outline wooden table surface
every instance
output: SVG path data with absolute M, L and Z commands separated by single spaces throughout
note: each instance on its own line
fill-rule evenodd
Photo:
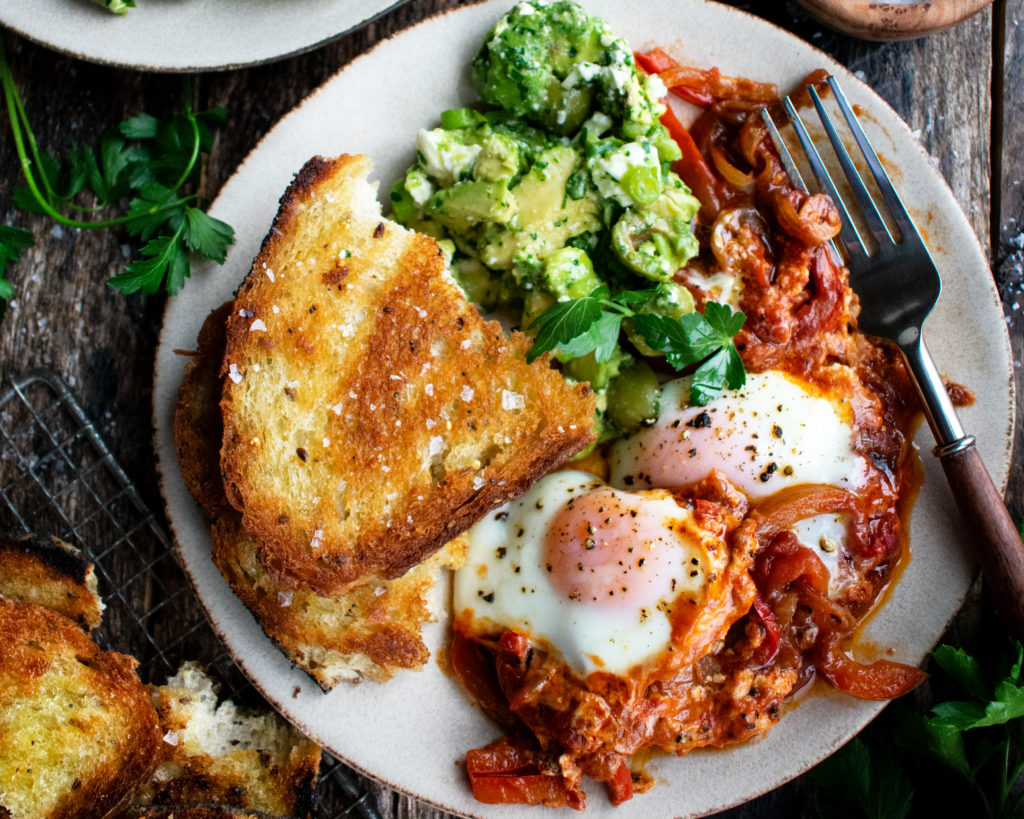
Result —
M 989 256 L 1003 301 L 1016 360 L 1020 359 L 1024 330 L 1024 31 L 1024 0 L 996 0 L 994 6 L 951 30 L 916 41 L 889 44 L 860 41 L 829 32 L 790 2 L 734 4 L 784 27 L 840 60 L 885 98 L 908 123 L 941 170 Z M 39 365 L 60 371 L 152 508 L 162 509 L 151 446 L 150 399 L 154 356 L 164 303 L 163 297 L 122 297 L 104 284 L 124 264 L 127 237 L 115 231 L 60 230 L 44 219 L 16 211 L 10 200 L 11 187 L 21 182 L 17 157 L 5 121 L 0 129 L 0 222 L 34 230 L 37 243 L 8 274 L 16 295 L 0 324 L 0 379 Z M 214 194 L 273 124 L 336 70 L 381 39 L 437 11 L 458 5 L 457 0 L 412 0 L 365 27 L 312 52 L 264 66 L 197 76 L 198 108 L 223 105 L 230 111 L 230 126 L 218 134 L 205 174 L 208 191 Z M 91 141 L 108 125 L 143 110 L 163 117 L 174 112 L 180 98 L 181 78 L 102 67 L 67 58 L 4 31 L 4 45 L 41 146 L 61 151 L 75 139 Z M 801 779 L 729 814 L 736 817 L 799 815 L 805 786 Z M 369 782 L 382 817 L 437 817 L 445 815 Z M 1024 512 L 1024 460 L 1018 435 L 1007 498 L 1015 520 Z

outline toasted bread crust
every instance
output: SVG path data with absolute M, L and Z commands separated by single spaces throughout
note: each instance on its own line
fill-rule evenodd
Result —
M 390 678 L 396 670 L 422 667 L 430 657 L 422 637 L 421 626 L 433 618 L 426 598 L 443 563 L 461 562 L 466 547 L 459 539 L 399 579 L 361 586 L 338 598 L 322 597 L 309 590 L 292 591 L 283 589 L 262 567 L 257 557 L 255 544 L 242 527 L 239 515 L 224 515 L 213 525 L 213 559 L 227 581 L 267 634 L 295 664 L 308 672 L 326 692 L 341 681 L 354 681 L 364 678 L 381 682 Z
M 370 165 L 364 157 L 342 157 L 336 160 L 311 159 L 285 193 L 278 215 L 229 316 L 224 364 L 222 468 L 227 495 L 257 545 L 263 566 L 287 589 L 311 588 L 325 597 L 344 593 L 360 582 L 398 577 L 499 505 L 522 493 L 531 483 L 592 441 L 593 395 L 586 385 L 571 386 L 543 360 L 528 366 L 523 359 L 530 340 L 516 333 L 509 339 L 495 322 L 484 322 L 449 275 L 436 242 L 382 219 L 371 187 L 364 181 Z
M 150 686 L 150 694 L 157 711 L 164 738 L 160 764 L 152 778 L 138 792 L 134 804 L 177 805 L 217 804 L 239 809 L 293 817 L 310 817 L 321 760 L 321 749 L 271 711 L 254 711 L 217 698 L 217 684 L 197 664 L 188 662 L 163 686 Z
M 219 406 L 221 387 L 220 369 L 225 347 L 225 324 L 231 309 L 231 302 L 227 302 L 210 313 L 201 328 L 197 342 L 197 351 L 186 364 L 183 380 L 179 390 L 173 424 L 173 431 L 179 467 L 186 487 L 211 519 L 232 508 L 224 493 L 220 466 L 219 445 L 223 429 Z M 218 442 L 215 446 L 208 445 L 211 440 Z
M 49 819 L 92 819 L 116 814 L 155 767 L 159 755 L 160 736 L 155 709 L 137 675 L 135 658 L 102 650 L 71 620 L 40 606 L 0 598 L 0 782 L 4 782 L 2 806 L 16 819 L 42 817 Z
M 255 543 L 241 525 L 241 515 L 227 503 L 222 483 L 188 478 L 204 472 L 196 469 L 186 474 L 187 488 L 212 517 L 213 559 L 228 583 L 274 642 L 300 668 L 307 672 L 325 692 L 342 681 L 388 680 L 396 670 L 421 667 L 430 657 L 421 635 L 422 624 L 433 618 L 426 598 L 443 564 L 454 566 L 464 559 L 465 543 L 455 543 L 399 579 L 356 590 L 339 598 L 322 597 L 309 590 L 286 591 L 261 565 Z M 206 463 L 205 475 L 219 474 L 220 416 L 218 402 L 219 368 L 224 346 L 225 324 L 214 312 L 203 325 L 195 358 L 190 362 L 180 388 L 174 426 L 179 459 L 183 452 L 194 463 Z M 201 421 L 213 414 L 211 423 Z
M 94 564 L 73 547 L 55 538 L 29 536 L 15 539 L 0 537 L 0 594 L 14 601 L 36 603 L 64 615 L 88 631 L 100 625 L 104 606 L 97 592 L 97 583 Z

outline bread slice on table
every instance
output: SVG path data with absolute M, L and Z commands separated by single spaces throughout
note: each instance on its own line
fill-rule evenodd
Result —
M 522 493 L 530 484 L 593 441 L 594 396 L 587 385 L 570 385 L 544 360 L 525 364 L 528 338 L 481 319 L 447 271 L 446 260 L 435 241 L 382 218 L 366 156 L 342 156 L 336 159 L 312 158 L 285 192 L 270 232 L 236 298 L 227 325 L 222 408 L 224 431 L 221 463 L 228 500 L 237 508 L 267 570 L 286 588 L 336 596 L 366 580 L 395 578 L 426 558 L 495 507 Z
M 64 615 L 88 631 L 100 625 L 104 605 L 99 595 L 94 565 L 76 548 L 54 537 L 48 538 L 32 535 L 15 538 L 0 537 L 0 594 L 14 601 L 36 603 Z
M 293 591 L 282 587 L 258 561 L 256 544 L 241 525 L 241 515 L 227 503 L 219 474 L 219 448 L 222 435 L 219 409 L 220 365 L 224 348 L 224 312 L 217 309 L 206 319 L 198 339 L 198 349 L 187 366 L 179 392 L 174 428 L 178 456 L 187 488 L 212 519 L 213 559 L 232 589 L 285 654 L 327 691 L 342 681 L 389 679 L 395 671 L 420 667 L 430 658 L 421 633 L 422 624 L 435 618 L 427 598 L 442 568 L 461 565 L 466 547 L 461 537 L 398 579 L 367 584 L 338 597 L 323 597 L 308 589 Z
M 95 819 L 117 815 L 141 783 L 147 779 L 156 766 L 160 750 L 160 733 L 155 709 L 136 673 L 135 659 L 100 649 L 72 620 L 36 604 L 0 598 L 0 817 L 7 819 Z
M 162 686 L 150 687 L 163 735 L 161 760 L 151 779 L 138 793 L 133 804 L 157 804 L 171 806 L 214 804 L 284 816 L 309 817 L 321 759 L 321 749 L 272 712 L 261 713 L 242 708 L 229 701 L 218 702 L 216 685 L 197 664 L 188 662 Z

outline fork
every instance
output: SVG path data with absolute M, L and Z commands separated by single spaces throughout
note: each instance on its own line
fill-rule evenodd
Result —
M 838 239 L 845 252 L 852 287 L 861 300 L 860 331 L 888 340 L 899 348 L 922 403 L 925 416 L 937 442 L 933 452 L 940 461 L 960 511 L 975 539 L 984 576 L 1000 614 L 1016 638 L 1024 640 L 1024 544 L 977 450 L 974 437 L 966 434 L 922 336 L 922 324 L 938 299 L 941 287 L 939 274 L 926 247 L 835 78 L 826 80 L 876 183 L 900 238 L 895 238 L 889 230 L 826 111 L 814 85 L 805 86 L 851 190 L 874 248 L 865 243 L 789 96 L 782 103 L 822 191 L 829 194 L 841 212 L 842 226 Z M 766 107 L 760 112 L 792 182 L 807 192 L 801 176 Z

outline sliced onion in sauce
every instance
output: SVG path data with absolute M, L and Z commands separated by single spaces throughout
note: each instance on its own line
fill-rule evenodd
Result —
M 709 149 L 710 157 L 715 168 L 725 181 L 738 190 L 746 193 L 751 191 L 754 186 L 754 176 L 750 173 L 744 173 L 732 163 L 721 146 L 716 143 L 712 143 Z

